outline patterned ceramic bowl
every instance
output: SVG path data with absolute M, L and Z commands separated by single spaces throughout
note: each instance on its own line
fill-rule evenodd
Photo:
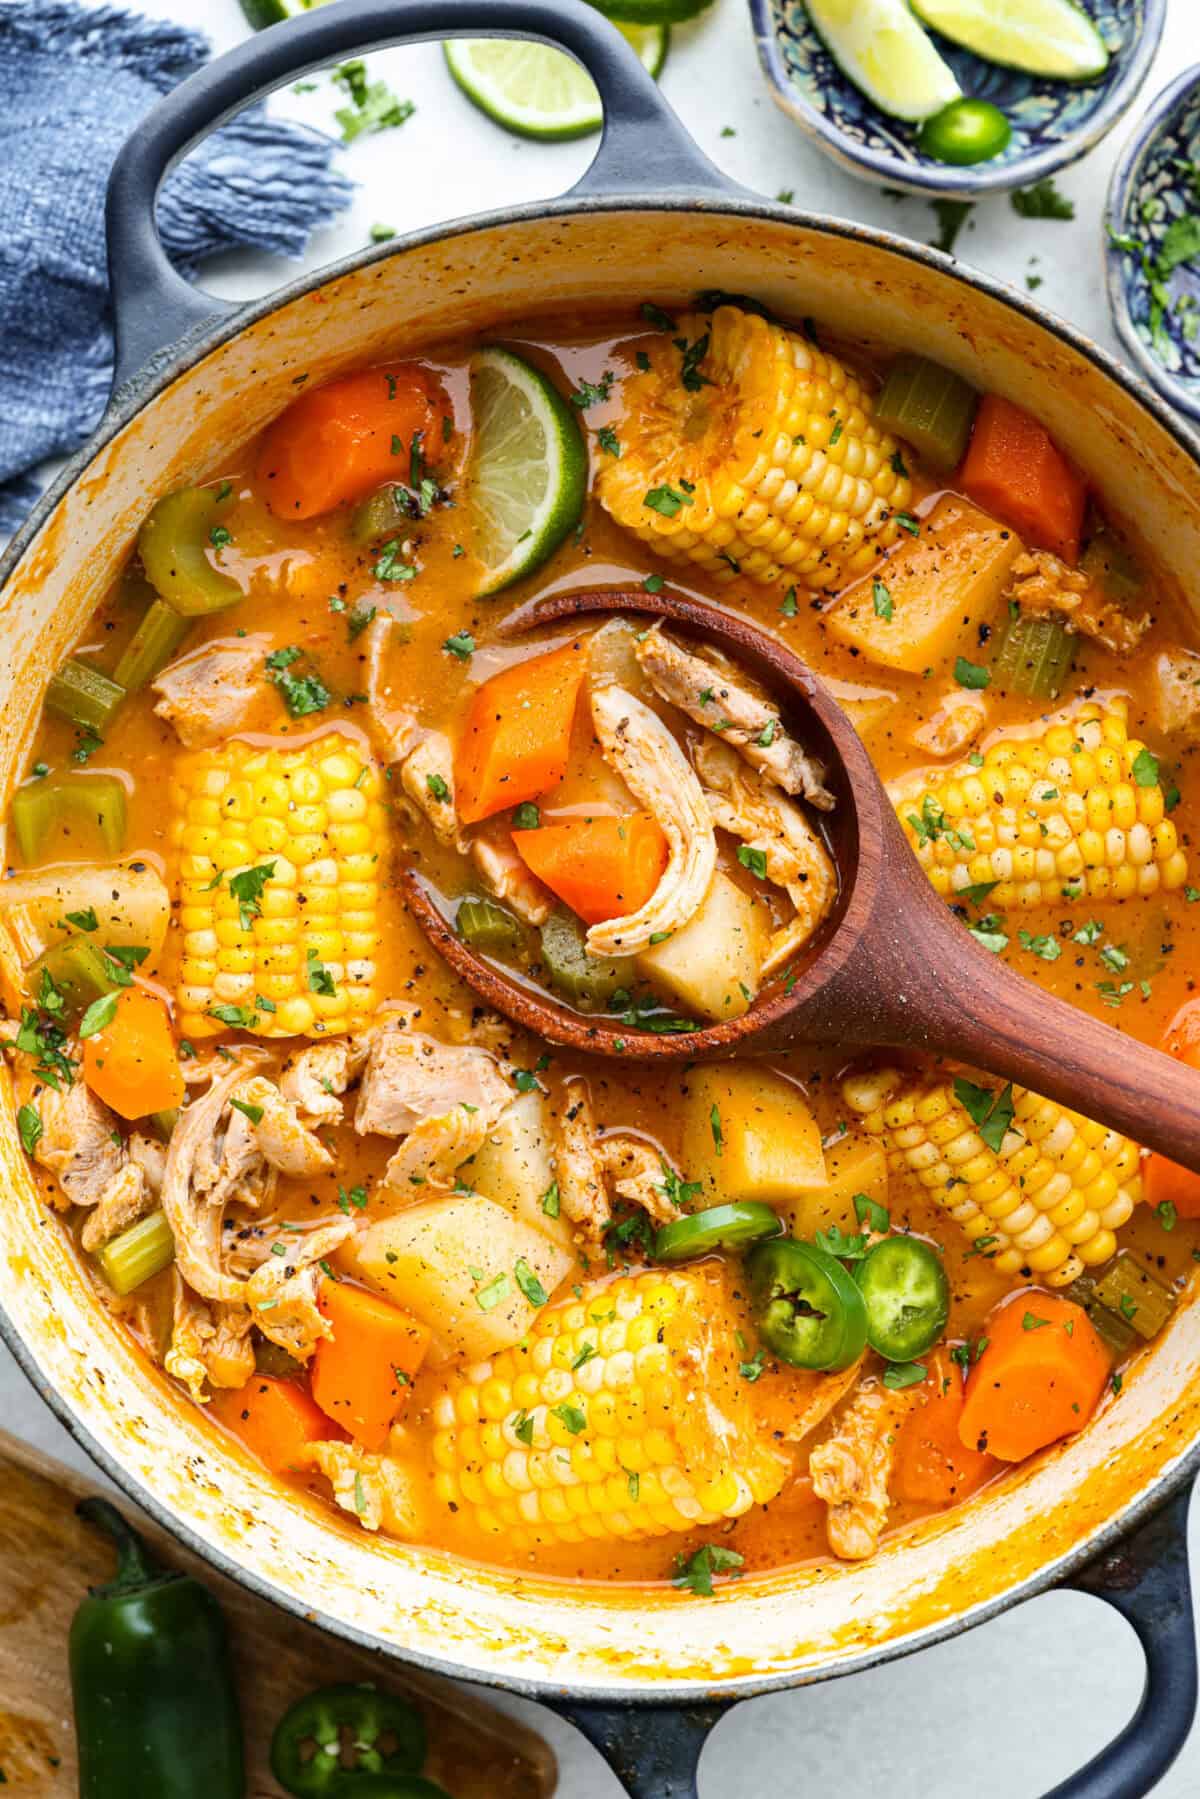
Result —
M 803 0 L 749 0 L 761 60 L 776 101 L 829 156 L 862 179 L 924 195 L 968 200 L 1033 184 L 1078 160 L 1099 143 L 1130 105 L 1144 81 L 1163 31 L 1167 0 L 1081 0 L 1112 54 L 1103 76 L 1084 85 L 1047 81 L 987 62 L 938 38 L 938 45 L 967 95 L 991 101 L 1007 115 L 1014 129 L 1009 147 L 993 161 L 968 167 L 952 166 L 929 159 L 917 146 L 915 128 L 886 115 L 852 85 L 825 50 L 810 21 Z
M 1181 75 L 1155 102 L 1114 168 L 1105 212 L 1108 229 L 1107 284 L 1113 321 L 1124 346 L 1165 399 L 1200 420 L 1200 225 L 1180 225 L 1178 221 L 1200 215 L 1200 68 L 1199 64 Z

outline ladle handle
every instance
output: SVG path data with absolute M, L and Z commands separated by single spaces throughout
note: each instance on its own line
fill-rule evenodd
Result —
M 929 1048 L 1030 1088 L 1200 1173 L 1200 1073 L 1122 1032 L 1120 1007 L 1113 1007 L 1111 1022 L 1102 1021 L 1056 998 L 982 950 L 946 912 L 942 931 L 908 933 L 907 958 L 920 957 L 919 979 L 893 981 L 882 1002 L 876 1042 L 881 1045 Z

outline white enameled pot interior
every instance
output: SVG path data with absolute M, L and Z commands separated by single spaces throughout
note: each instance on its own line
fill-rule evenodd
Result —
M 20 1150 L 7 1082 L 0 1111 L 0 1166 L 7 1191 L 0 1301 L 42 1381 L 131 1483 L 150 1492 L 176 1523 L 286 1603 L 398 1651 L 498 1678 L 588 1689 L 817 1675 L 992 1604 L 1089 1539 L 1152 1487 L 1200 1435 L 1200 1393 L 1192 1379 L 1200 1342 L 1195 1307 L 1185 1304 L 1142 1368 L 1087 1432 L 1019 1478 L 894 1540 L 865 1565 L 815 1568 L 729 1586 L 714 1601 L 553 1584 L 474 1567 L 330 1523 L 323 1511 L 278 1485 L 223 1439 L 141 1359 L 93 1295 L 38 1197 Z M 495 330 L 547 308 L 583 307 L 649 293 L 663 299 L 713 287 L 751 293 L 788 316 L 835 320 L 838 329 L 924 352 L 1035 410 L 1112 506 L 1130 519 L 1200 612 L 1200 468 L 1183 442 L 1077 348 L 1019 308 L 914 255 L 853 232 L 726 212 L 652 209 L 567 212 L 474 228 L 396 251 L 339 276 L 262 317 L 175 379 L 94 457 L 25 552 L 0 600 L 0 786 L 6 801 L 27 752 L 46 682 L 98 601 L 154 498 L 207 472 L 288 402 L 299 374 L 319 381 L 363 360 L 413 352 L 451 333 Z

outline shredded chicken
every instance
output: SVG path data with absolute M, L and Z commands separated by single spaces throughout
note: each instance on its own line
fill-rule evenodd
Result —
M 785 889 L 795 909 L 795 918 L 773 934 L 762 969 L 764 977 L 781 967 L 813 935 L 832 907 L 838 890 L 834 864 L 797 804 L 748 766 L 737 753 L 720 742 L 703 739 L 696 747 L 696 762 L 714 824 L 763 854 L 768 878 Z
M 490 1053 L 475 1046 L 452 1046 L 404 1029 L 401 1020 L 388 1020 L 373 1030 L 368 1060 L 361 1080 L 354 1124 L 358 1132 L 405 1138 L 386 1168 L 382 1184 L 407 1203 L 429 1197 L 431 1191 L 452 1189 L 458 1165 L 476 1153 L 513 1094 Z
M 874 1554 L 885 1525 L 890 1502 L 888 1490 L 898 1429 L 916 1400 L 913 1388 L 894 1392 L 880 1385 L 861 1388 L 841 1417 L 830 1437 L 814 1449 L 808 1465 L 815 1492 L 828 1505 L 827 1532 L 831 1550 L 842 1559 L 863 1560 Z
M 818 1428 L 855 1384 L 860 1376 L 863 1361 L 861 1357 L 846 1368 L 832 1373 L 809 1375 L 806 1386 L 803 1370 L 788 1370 L 785 1376 L 788 1404 L 786 1414 L 780 1421 L 779 1434 L 785 1442 L 802 1442 Z
M 135 1132 L 128 1138 L 127 1149 L 129 1159 L 140 1168 L 149 1189 L 156 1197 L 161 1191 L 165 1170 L 167 1150 L 164 1143 Z
M 553 895 L 528 869 L 509 839 L 485 834 L 478 834 L 471 839 L 469 848 L 472 859 L 488 891 L 527 924 L 538 927 L 549 917 L 556 903 Z
M 418 1509 L 416 1483 L 400 1461 L 387 1454 L 372 1454 L 352 1444 L 330 1441 L 313 1443 L 305 1452 L 306 1460 L 330 1481 L 336 1504 L 356 1517 L 364 1528 L 373 1531 L 382 1529 L 388 1534 L 406 1540 L 418 1536 Z
M 320 1263 L 336 1251 L 356 1230 L 355 1221 L 345 1216 L 303 1234 L 281 1234 L 245 1286 L 245 1296 L 257 1323 L 275 1342 L 299 1360 L 308 1361 L 320 1339 L 332 1334 L 330 1326 L 317 1307 L 317 1293 Z M 283 1254 L 273 1253 L 281 1247 Z
M 1184 744 L 1194 745 L 1200 742 L 1200 654 L 1177 648 L 1164 651 L 1155 660 L 1154 670 L 1158 691 L 1158 725 L 1163 732 Z
M 461 1106 L 489 1115 L 489 1129 L 513 1095 L 490 1053 L 470 1046 L 450 1047 L 429 1036 L 406 1030 L 401 1020 L 388 1019 L 374 1029 L 362 1078 L 354 1124 L 358 1133 L 405 1137 L 427 1119 L 440 1117 Z
M 629 1132 L 598 1133 L 585 1079 L 571 1075 L 563 1084 L 563 1108 L 557 1119 L 554 1163 L 562 1213 L 576 1228 L 576 1239 L 585 1251 L 596 1254 L 604 1248 L 605 1233 L 613 1218 L 612 1196 L 643 1209 L 656 1224 L 666 1224 L 679 1216 L 680 1209 L 671 1195 L 679 1189 L 680 1177 L 655 1147 Z
M 181 1114 L 169 1146 L 161 1196 L 162 1207 L 175 1239 L 177 1268 L 188 1285 L 204 1299 L 236 1304 L 244 1303 L 245 1283 L 224 1270 L 221 1257 L 223 1212 L 227 1200 L 248 1194 L 252 1204 L 257 1204 L 262 1185 L 246 1186 L 252 1170 L 258 1183 L 266 1167 L 243 1113 L 232 1112 L 223 1134 L 222 1127 L 232 1093 L 267 1060 L 265 1051 L 252 1049 L 243 1052 L 214 1079 L 207 1093 L 191 1102 Z M 227 1166 L 226 1152 L 236 1128 L 237 1134 L 232 1167 Z M 247 1161 L 246 1141 L 253 1147 L 253 1162 Z
M 231 1095 L 231 1105 L 249 1108 L 248 1122 L 259 1150 L 269 1165 L 286 1176 L 309 1177 L 332 1169 L 335 1161 L 329 1150 L 300 1119 L 297 1105 L 285 1097 L 278 1086 L 263 1075 L 255 1075 L 238 1086 Z
M 1120 655 L 1133 651 L 1152 622 L 1148 611 L 1134 618 L 1117 606 L 1085 572 L 1072 568 L 1048 551 L 1038 550 L 1021 554 L 1013 564 L 1008 598 L 1020 606 L 1022 612 L 1039 618 L 1057 614 L 1066 618 L 1068 630 L 1090 636 Z
M 988 704 L 981 692 L 959 689 L 947 694 L 935 712 L 923 723 L 911 731 L 910 740 L 914 746 L 940 758 L 959 755 L 975 741 L 985 728 L 988 718 Z
M 16 1094 L 18 1106 L 30 1105 L 37 1114 L 42 1130 L 33 1152 L 35 1160 L 55 1177 L 61 1192 L 62 1205 L 96 1206 L 122 1171 L 126 1158 L 115 1116 L 80 1079 L 57 1090 L 38 1077 L 29 1058 L 22 1056 L 17 1065 Z
M 367 716 L 376 744 L 383 759 L 389 765 L 403 761 L 421 741 L 424 732 L 410 711 L 392 703 L 387 667 L 395 620 L 385 611 L 378 611 L 364 632 L 363 651 L 366 667 Z
M 364 1034 L 355 1037 L 344 1036 L 312 1044 L 289 1057 L 284 1063 L 279 1080 L 279 1091 L 297 1110 L 304 1122 L 316 1125 L 340 1122 L 343 1114 L 341 1097 L 360 1072 L 369 1051 L 369 1037 Z
M 163 1361 L 167 1372 L 184 1383 L 199 1404 L 207 1400 L 206 1384 L 219 1387 L 240 1388 L 254 1372 L 254 1353 L 250 1335 L 253 1318 L 247 1307 L 234 1303 L 207 1304 L 191 1290 L 177 1269 L 173 1273 L 173 1325 L 171 1341 Z
M 601 1167 L 618 1198 L 641 1208 L 656 1224 L 665 1225 L 680 1216 L 680 1208 L 671 1197 L 673 1171 L 654 1146 L 628 1132 L 614 1132 L 600 1138 L 596 1146 Z
M 427 818 L 438 840 L 462 853 L 468 847 L 461 831 L 455 800 L 453 752 L 449 738 L 444 733 L 432 731 L 406 755 L 400 770 L 401 785 L 414 806 Z
M 271 648 L 271 637 L 261 632 L 242 639 L 217 640 L 206 644 L 168 665 L 151 683 L 152 691 L 161 696 L 153 710 L 172 725 L 183 744 L 189 748 L 206 748 L 225 742 L 230 735 L 248 726 L 268 695 L 263 679 L 264 658 Z
M 81 1242 L 85 1251 L 93 1253 L 152 1211 L 156 1203 L 155 1195 L 148 1185 L 142 1168 L 132 1161 L 126 1161 L 90 1212 L 82 1227 Z
M 592 687 L 592 717 L 601 751 L 636 797 L 654 816 L 668 841 L 669 861 L 653 894 L 636 912 L 589 926 L 586 938 L 587 952 L 597 957 L 633 954 L 648 947 L 653 937 L 682 928 L 700 910 L 716 868 L 716 841 L 699 781 L 678 742 L 660 717 L 642 701 L 616 685 Z
M 707 730 L 717 730 L 722 739 L 786 793 L 803 798 L 821 810 L 831 810 L 836 802 L 824 783 L 824 769 L 785 730 L 776 707 L 753 687 L 748 677 L 713 650 L 703 656 L 687 648 L 657 625 L 637 646 L 638 661 L 659 696 L 674 705 Z

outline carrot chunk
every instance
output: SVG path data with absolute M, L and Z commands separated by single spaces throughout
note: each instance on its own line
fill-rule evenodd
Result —
M 985 1329 L 985 1346 L 967 1381 L 965 1400 L 959 1422 L 959 1441 L 966 1447 L 1013 1463 L 1084 1427 L 1109 1381 L 1111 1363 L 1102 1341 L 1081 1306 L 1036 1288 L 1015 1294 L 989 1315 Z
M 250 1449 L 274 1475 L 302 1470 L 304 1449 L 310 1443 L 341 1435 L 304 1389 L 294 1381 L 257 1374 L 240 1389 L 215 1389 L 209 1408 L 211 1415 Z
M 980 403 L 969 448 L 961 472 L 961 487 L 970 497 L 1014 527 L 1030 544 L 1052 551 L 1069 564 L 1078 560 L 1088 483 L 1059 450 L 1043 426 L 1022 409 L 996 395 L 986 395 Z
M 255 475 L 272 513 L 279 518 L 306 519 L 361 498 L 388 481 L 410 481 L 414 433 L 426 444 L 443 441 L 441 419 L 452 416 L 450 404 L 433 373 L 417 363 L 401 363 L 365 370 L 327 383 L 300 396 L 270 425 L 263 437 Z
M 620 817 L 575 818 L 513 833 L 513 843 L 529 869 L 588 925 L 623 916 L 638 910 L 652 896 L 666 867 L 669 853 L 665 836 L 656 821 L 646 812 Z
M 1152 1210 L 1164 1205 L 1172 1206 L 1178 1216 L 1191 1219 L 1200 1218 L 1200 1176 L 1155 1151 L 1143 1160 L 1141 1169 L 1144 1201 Z M 1165 1030 L 1160 1047 L 1167 1053 L 1200 1072 L 1200 1001 L 1194 999 L 1185 1002 L 1174 1015 Z
M 578 643 L 506 668 L 483 684 L 474 695 L 457 748 L 455 763 L 456 801 L 461 819 L 472 824 L 545 793 L 561 781 L 567 769 L 573 718 L 586 666 L 585 648 Z
M 427 1328 L 404 1311 L 363 1289 L 327 1279 L 321 1286 L 317 1305 L 333 1327 L 333 1335 L 319 1341 L 311 1366 L 312 1396 L 322 1411 L 369 1451 L 381 1450 L 400 1411 L 406 1406 L 413 1379 L 423 1363 L 431 1337 Z
M 992 1455 L 964 1445 L 958 1433 L 965 1400 L 963 1371 L 941 1349 L 927 1359 L 928 1374 L 919 1392 L 921 1403 L 907 1415 L 899 1431 L 891 1490 L 899 1501 L 944 1507 L 968 1496 L 999 1470 L 1000 1464 Z
M 82 1042 L 83 1077 L 94 1094 L 120 1116 L 131 1119 L 178 1107 L 184 1098 L 185 1086 L 165 1002 L 144 988 L 132 986 L 119 992 L 111 1021 Z

